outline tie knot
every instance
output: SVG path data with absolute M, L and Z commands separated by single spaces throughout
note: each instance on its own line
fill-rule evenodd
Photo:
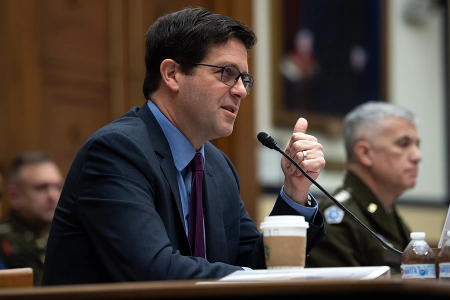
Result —
M 198 153 L 197 152 L 192 160 L 191 164 L 192 164 L 193 171 L 203 171 L 204 169 L 203 162 L 203 158 L 202 154 Z

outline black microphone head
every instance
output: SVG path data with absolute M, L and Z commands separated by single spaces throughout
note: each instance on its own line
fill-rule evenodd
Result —
M 259 141 L 265 146 L 271 149 L 277 149 L 278 147 L 278 146 L 275 140 L 268 134 L 264 132 L 260 132 L 257 136 L 258 141 Z

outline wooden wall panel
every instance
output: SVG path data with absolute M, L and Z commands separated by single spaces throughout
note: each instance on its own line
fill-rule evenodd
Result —
M 7 134 L 6 130 L 8 122 L 7 121 L 7 117 L 6 104 L 5 97 L 7 97 L 7 82 L 8 76 L 5 71 L 0 71 L 0 176 L 0 181 L 2 181 L 0 189 L 2 189 L 4 195 L 6 167 L 5 160 L 1 158 L 5 158 L 7 155 L 8 144 L 7 141 Z M 7 41 L 7 26 L 8 22 L 7 17 L 7 12 L 6 6 L 7 4 L 5 0 L 0 0 L 0 45 L 6 45 Z M 4 69 L 6 68 L 8 60 L 8 55 L 5 46 L 0 46 L 0 65 Z M 0 195 L 0 213 L 2 210 L 3 202 L 5 198 L 4 196 Z M 1 212 L 0 217 L 1 219 Z
M 5 99 L 7 96 L 7 84 L 8 76 L 6 71 L 0 71 L 0 158 L 6 157 L 7 153 L 7 142 L 6 144 L 7 136 L 6 130 L 7 124 L 7 118 L 6 103 Z M 7 45 L 8 24 L 7 15 L 7 4 L 6 0 L 0 0 L 0 45 Z M 6 50 L 6 47 L 2 46 L 0 49 L 0 65 L 4 70 L 8 63 L 8 54 Z M 5 167 L 4 162 L 0 160 L 0 173 L 5 175 Z
M 107 0 L 85 1 L 76 1 L 47 0 L 43 1 L 39 1 L 38 19 L 40 44 L 40 53 L 43 57 L 47 57 L 61 60 L 98 65 L 103 66 L 108 63 L 107 56 L 105 57 L 108 45 L 108 37 Z
M 38 72 L 37 45 L 37 38 L 34 26 L 29 26 L 36 21 L 34 12 L 36 8 L 36 1 L 28 1 L 20 0 L 15 2 L 7 1 L 2 2 L 3 7 L 5 14 L 5 25 L 6 27 L 4 39 L 2 46 L 6 58 L 5 63 L 2 67 L 6 81 L 5 90 L 2 95 L 2 99 L 6 123 L 3 128 L 5 140 L 7 147 L 4 154 L 6 159 L 10 159 L 14 154 L 28 148 L 35 148 L 39 147 L 40 112 L 40 78 Z
M 126 74 L 125 65 L 128 60 L 125 49 L 126 42 L 125 29 L 126 20 L 123 12 L 126 4 L 123 0 L 109 0 L 108 5 L 108 20 L 109 24 L 108 28 L 109 48 L 109 70 L 110 114 L 110 119 L 115 119 L 121 116 L 130 106 L 128 94 L 128 87 L 125 83 Z
M 92 133 L 109 122 L 109 67 L 108 12 L 106 0 L 88 1 L 73 1 L 47 0 L 45 6 L 41 1 L 38 9 L 39 65 L 43 80 L 42 93 L 43 120 L 40 140 L 42 149 L 50 151 L 58 162 L 64 174 L 66 174 L 80 146 Z

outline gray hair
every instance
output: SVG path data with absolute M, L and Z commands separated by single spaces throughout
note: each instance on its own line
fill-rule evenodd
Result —
M 350 161 L 354 155 L 354 147 L 357 142 L 362 139 L 365 138 L 368 132 L 373 132 L 380 123 L 388 117 L 395 117 L 405 119 L 411 122 L 417 127 L 418 123 L 418 120 L 411 111 L 393 104 L 379 101 L 370 101 L 358 106 L 348 113 L 344 119 L 343 126 L 343 135 L 347 156 L 347 160 Z

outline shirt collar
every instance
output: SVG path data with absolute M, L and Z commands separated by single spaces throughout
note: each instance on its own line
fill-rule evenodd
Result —
M 347 186 L 346 190 L 352 194 L 355 197 L 359 199 L 364 208 L 366 208 L 372 203 L 376 203 L 380 208 L 382 205 L 375 195 L 367 186 L 356 174 L 351 171 L 347 171 L 344 181 L 344 186 Z
M 195 149 L 186 137 L 174 126 L 151 100 L 148 100 L 147 104 L 163 131 L 169 144 L 174 161 L 175 166 L 180 173 L 192 160 L 196 153 Z M 204 146 L 203 144 L 197 152 L 202 154 L 205 161 Z

